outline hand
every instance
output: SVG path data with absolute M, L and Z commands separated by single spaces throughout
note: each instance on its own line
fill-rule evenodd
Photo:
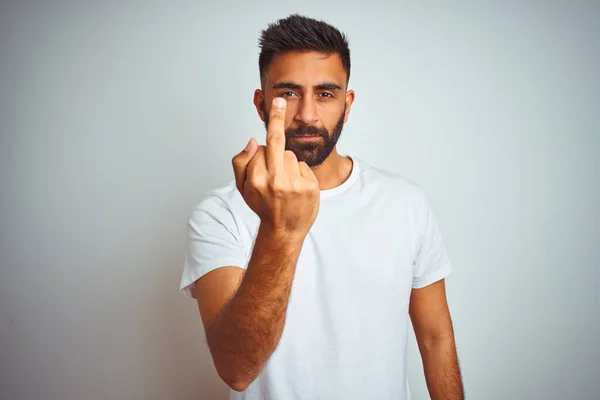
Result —
M 254 139 L 250 140 L 246 149 L 234 157 L 232 161 L 237 187 L 247 204 L 261 218 L 261 224 L 276 232 L 288 233 L 305 237 L 308 233 L 317 216 L 320 203 L 320 194 L 318 180 L 308 165 L 304 162 L 299 162 L 293 152 L 285 149 L 285 122 L 286 101 L 281 98 L 275 98 L 272 104 L 267 131 L 266 146 L 256 146 Z

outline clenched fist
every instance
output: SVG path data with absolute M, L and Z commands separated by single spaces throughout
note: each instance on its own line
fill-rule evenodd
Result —
M 285 149 L 285 123 L 286 101 L 282 98 L 275 98 L 272 104 L 267 131 L 266 146 L 256 146 L 254 139 L 250 141 L 246 149 L 232 159 L 237 187 L 247 204 L 260 218 L 261 224 L 275 231 L 304 238 L 308 233 L 317 216 L 320 202 L 320 194 L 318 180 L 308 165 L 304 162 L 298 162 L 294 153 Z

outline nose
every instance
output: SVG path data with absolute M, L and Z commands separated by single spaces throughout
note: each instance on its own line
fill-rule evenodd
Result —
M 311 96 L 304 96 L 299 103 L 298 109 L 294 119 L 298 122 L 305 125 L 313 125 L 317 123 L 319 119 L 317 113 L 317 107 L 316 100 Z

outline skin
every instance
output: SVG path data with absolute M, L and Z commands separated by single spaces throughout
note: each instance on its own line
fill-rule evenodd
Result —
M 262 89 L 257 89 L 254 94 L 254 103 L 257 111 L 262 121 L 266 121 L 265 109 L 269 113 L 271 101 L 278 96 L 287 100 L 287 109 L 285 121 L 285 129 L 296 128 L 303 125 L 312 125 L 332 131 L 342 114 L 344 122 L 348 120 L 355 94 L 353 90 L 346 90 L 346 79 L 347 75 L 342 65 L 341 58 L 336 54 L 329 55 L 316 52 L 291 52 L 283 54 L 279 54 L 274 56 L 262 84 Z M 351 159 L 338 155 L 336 147 L 325 161 L 321 165 L 310 167 L 318 180 L 320 189 L 324 190 L 339 186 L 348 178 L 352 169 L 352 163 Z M 319 89 L 319 85 L 336 84 L 340 89 L 329 90 Z M 297 152 L 296 156 L 300 161 L 304 159 L 303 155 Z M 298 86 L 285 85 L 287 82 Z
M 206 274 L 195 283 L 197 300 L 210 351 L 219 376 L 235 391 L 244 391 L 261 372 L 278 343 L 285 324 L 288 301 L 297 261 L 305 238 L 317 215 L 319 206 L 319 191 L 337 187 L 348 178 L 352 169 L 352 159 L 338 155 L 336 147 L 321 164 L 308 167 L 307 163 L 324 142 L 322 137 L 306 146 L 300 142 L 289 143 L 285 133 L 311 125 L 330 133 L 341 119 L 347 121 L 355 96 L 354 92 L 346 89 L 346 73 L 337 54 L 328 55 L 316 52 L 291 52 L 273 57 L 260 90 L 254 92 L 254 103 L 261 119 L 267 122 L 266 146 L 261 146 L 252 138 L 246 149 L 232 159 L 238 189 L 247 203 L 260 216 L 261 222 L 249 264 L 246 270 L 235 266 L 224 266 Z M 423 362 L 428 389 L 432 399 L 460 399 L 464 398 L 454 339 L 454 334 L 446 297 L 444 279 L 424 288 L 412 289 L 409 310 Z M 285 109 L 275 108 L 275 99 L 285 99 Z
M 431 400 L 455 400 L 464 399 L 464 392 L 456 349 L 455 337 L 446 295 L 445 280 L 441 280 L 420 289 L 412 289 L 409 306 L 409 312 L 423 363 L 426 381 Z
M 232 161 L 237 187 L 247 204 L 260 218 L 259 228 L 247 270 L 231 266 L 212 271 L 196 281 L 197 299 L 212 357 L 220 377 L 234 390 L 243 391 L 254 381 L 277 346 L 284 327 L 289 297 L 297 263 L 304 240 L 318 213 L 320 202 L 319 184 L 316 177 L 306 163 L 298 160 L 293 152 L 285 150 L 285 131 L 286 101 L 280 97 L 273 99 L 267 131 L 266 146 L 257 147 L 255 142 L 251 140 L 244 151 L 234 157 Z

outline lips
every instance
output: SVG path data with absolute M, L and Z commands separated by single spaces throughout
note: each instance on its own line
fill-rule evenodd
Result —
M 321 137 L 319 136 L 295 136 L 291 138 L 300 141 L 315 141 L 319 139 Z

